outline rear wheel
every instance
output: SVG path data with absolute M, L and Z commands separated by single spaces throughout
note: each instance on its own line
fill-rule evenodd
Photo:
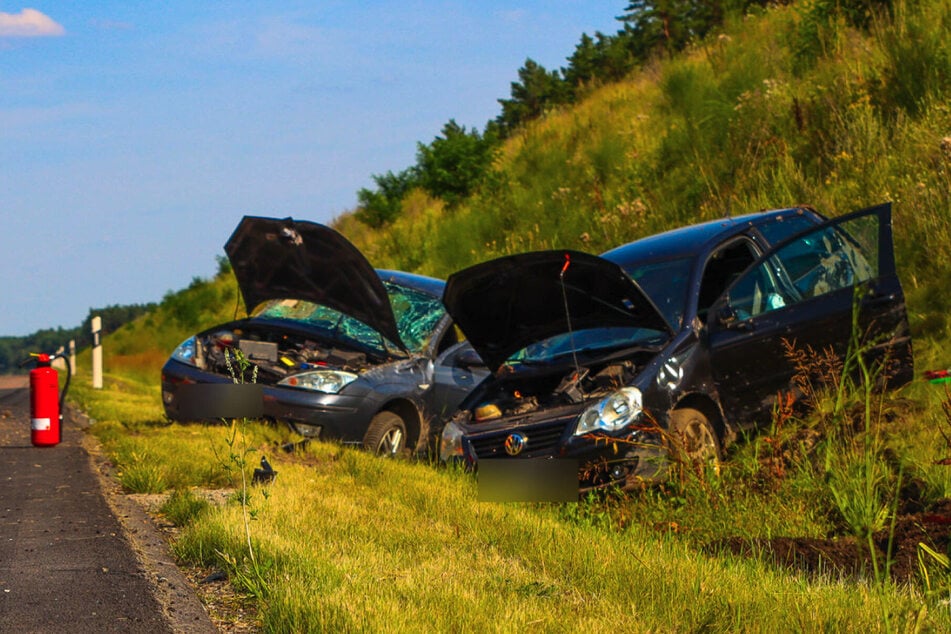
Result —
M 718 472 L 721 456 L 720 445 L 716 432 L 707 417 L 701 411 L 690 408 L 683 408 L 672 411 L 670 419 L 671 451 L 675 452 L 674 461 L 696 464 L 708 464 L 714 466 Z
M 405 453 L 407 441 L 407 433 L 406 426 L 401 417 L 391 411 L 382 411 L 374 416 L 366 433 L 363 442 L 364 448 L 378 455 L 388 457 L 398 457 Z

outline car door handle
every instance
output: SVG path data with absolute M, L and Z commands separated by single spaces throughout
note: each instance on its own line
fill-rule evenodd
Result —
M 865 306 L 870 306 L 872 307 L 881 306 L 893 303 L 896 301 L 896 293 L 882 294 L 871 293 L 863 300 L 862 304 Z

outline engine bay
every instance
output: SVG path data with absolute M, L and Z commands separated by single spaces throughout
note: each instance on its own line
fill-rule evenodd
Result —
M 329 344 L 298 333 L 238 326 L 231 328 L 224 328 L 205 333 L 197 337 L 199 366 L 214 373 L 237 377 L 242 373 L 238 353 L 251 364 L 244 371 L 241 379 L 248 382 L 252 380 L 253 365 L 257 368 L 256 381 L 263 384 L 273 384 L 290 375 L 310 370 L 325 368 L 360 373 L 381 361 L 368 357 L 367 353 Z
M 464 412 L 465 422 L 478 423 L 528 416 L 536 412 L 584 403 L 594 398 L 604 396 L 630 383 L 640 369 L 633 360 L 622 360 L 599 365 L 580 366 L 565 373 L 563 367 L 556 372 L 534 373 L 528 376 L 514 373 L 498 377 L 470 410 Z

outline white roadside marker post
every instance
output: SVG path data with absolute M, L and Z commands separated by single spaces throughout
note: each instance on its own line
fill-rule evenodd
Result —
M 67 363 L 64 356 L 65 348 L 64 346 L 60 346 L 55 352 L 56 357 L 51 363 L 51 367 L 58 370 L 62 371 L 66 371 L 67 368 L 66 363 Z
M 103 385 L 102 366 L 102 348 L 100 335 L 101 333 L 101 317 L 96 316 L 92 318 L 91 327 L 93 337 L 92 360 L 92 387 L 95 389 L 102 389 Z

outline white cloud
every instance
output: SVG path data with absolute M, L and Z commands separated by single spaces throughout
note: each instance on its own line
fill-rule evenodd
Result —
M 25 8 L 18 14 L 0 13 L 0 37 L 31 37 L 60 36 L 65 34 L 65 29 L 59 24 L 46 15 L 34 9 Z

